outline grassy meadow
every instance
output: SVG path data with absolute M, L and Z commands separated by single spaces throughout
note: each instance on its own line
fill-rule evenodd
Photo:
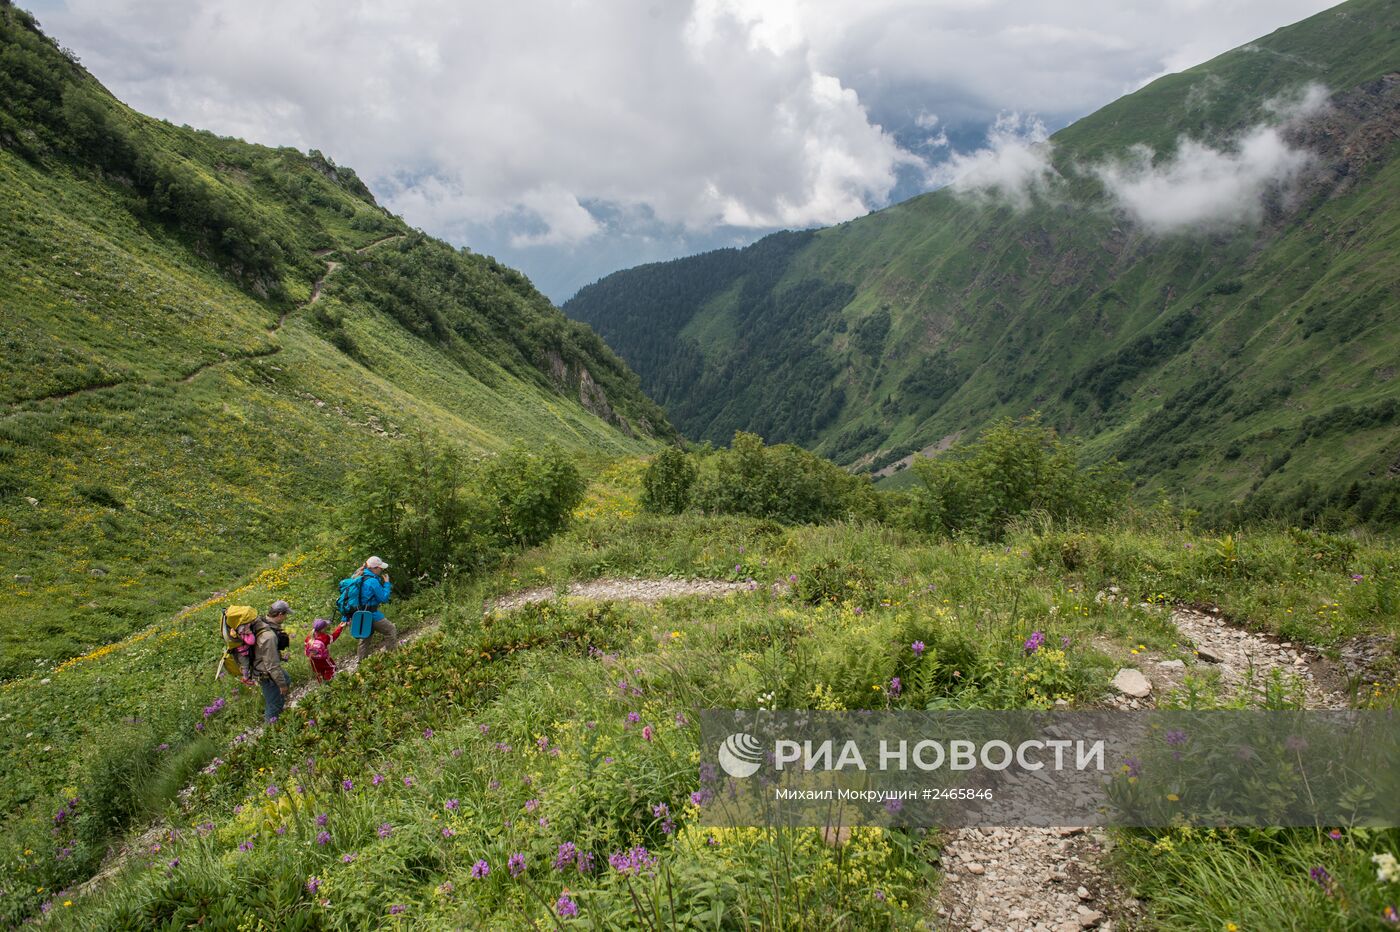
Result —
M 487 571 L 423 591 L 392 613 L 408 629 L 436 626 L 395 655 L 376 654 L 353 674 L 317 689 L 257 741 L 245 737 L 260 720 L 260 698 L 212 681 L 218 605 L 286 597 L 301 609 L 298 630 L 329 596 L 329 569 L 349 556 L 312 549 L 251 578 L 243 589 L 53 672 L 47 683 L 8 683 L 0 697 L 8 748 L 3 799 L 8 810 L 5 907 L 12 920 L 41 908 L 57 927 L 141 928 L 194 923 L 279 928 L 585 927 L 590 928 L 916 928 L 932 915 L 939 883 L 938 835 L 864 828 L 834 847 L 816 830 L 706 830 L 696 825 L 697 708 L 1002 708 L 1093 707 L 1130 648 L 1171 648 L 1170 604 L 1209 601 L 1247 625 L 1328 646 L 1356 633 L 1400 630 L 1393 545 L 1383 540 L 1261 530 L 1221 539 L 1192 529 L 1188 515 L 1161 508 L 1075 531 L 1048 520 L 1016 522 L 998 543 L 945 539 L 868 520 L 799 525 L 753 516 L 648 513 L 641 505 L 643 460 L 599 463 L 567 529 Z M 1280 916 L 1342 928 L 1375 927 L 1390 889 L 1375 880 L 1372 852 L 1396 849 L 1395 833 L 1179 832 L 1122 833 L 1115 866 L 1165 928 L 1276 928 Z M 654 605 L 547 600 L 510 613 L 481 613 L 489 598 L 525 587 L 631 575 L 717 578 L 744 584 L 723 600 L 681 599 Z M 112 827 L 136 832 L 157 818 L 165 821 L 93 895 L 68 891 L 98 863 Z M 1356 702 L 1384 706 L 1395 702 L 1394 681 L 1383 688 L 1357 683 Z M 1349 894 L 1328 897 L 1308 873 L 1323 864 Z M 1126 603 L 1094 597 L 1111 584 L 1130 596 Z M 1027 655 L 1023 642 L 1038 629 L 1048 646 Z

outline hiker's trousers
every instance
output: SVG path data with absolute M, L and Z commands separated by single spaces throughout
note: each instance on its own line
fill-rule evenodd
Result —
M 372 633 L 370 637 L 360 640 L 357 647 L 356 654 L 357 658 L 363 660 L 372 650 L 371 644 L 377 634 L 386 640 L 384 647 L 389 650 L 395 649 L 397 645 L 397 631 L 395 626 L 382 614 L 372 622 Z

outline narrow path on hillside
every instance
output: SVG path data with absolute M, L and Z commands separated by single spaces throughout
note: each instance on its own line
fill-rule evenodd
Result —
M 279 332 L 290 314 L 316 304 L 320 300 L 326 280 L 344 263 L 334 260 L 327 260 L 326 270 L 313 284 L 308 300 L 281 314 L 275 326 L 270 329 L 271 334 Z M 406 234 L 391 234 L 356 249 L 355 254 L 361 255 L 385 243 L 402 238 Z M 332 254 L 337 250 L 331 249 L 316 250 L 314 255 L 321 259 Z
M 568 598 L 596 601 L 624 601 L 650 604 L 664 599 L 687 597 L 712 598 L 730 594 L 742 588 L 738 583 L 700 579 L 645 578 L 601 579 L 571 584 L 564 593 Z M 166 841 L 171 833 L 171 824 L 162 818 L 109 854 L 102 867 L 90 878 L 72 889 L 73 896 L 91 894 L 122 869 L 129 859 Z M 560 594 L 554 587 L 537 587 L 511 593 L 486 602 L 482 614 L 513 611 L 527 604 L 551 600 Z M 301 684 L 289 694 L 286 709 L 296 708 L 309 693 L 323 684 L 313 680 Z M 399 649 L 439 629 L 439 622 L 432 621 L 406 633 L 398 642 Z M 264 734 L 265 726 L 260 724 L 232 738 L 232 744 L 245 745 L 255 742 Z M 337 678 L 353 673 L 358 665 L 358 658 L 353 655 L 339 663 Z M 192 782 L 176 795 L 182 809 L 187 808 L 195 789 Z M 258 702 L 262 699 L 256 691 L 250 691 L 249 700 Z
M 1105 829 L 1062 828 L 965 828 L 950 833 L 940 858 L 946 875 L 937 912 L 940 926 L 952 930 L 1035 930 L 1039 932 L 1068 932 L 1096 928 L 1107 930 L 1139 918 L 1139 903 L 1114 886 L 1102 861 L 1110 843 Z M 1179 607 L 1171 617 L 1182 638 L 1179 655 L 1164 656 L 1148 651 L 1129 658 L 1146 679 L 1146 690 L 1116 691 L 1107 704 L 1112 708 L 1128 709 L 1151 708 L 1154 696 L 1181 685 L 1187 672 L 1218 671 L 1224 694 L 1231 697 L 1247 690 L 1257 692 L 1274 669 L 1296 679 L 1308 708 L 1347 708 L 1347 698 L 1326 686 L 1331 665 L 1309 648 L 1234 627 L 1215 613 Z
M 118 380 L 66 390 L 48 395 L 8 402 L 9 410 L 2 417 L 9 417 L 23 412 L 24 406 L 40 404 L 62 402 L 75 397 L 128 385 L 152 383 L 135 380 Z M 280 345 L 268 348 L 229 355 L 205 361 L 177 380 L 182 383 L 188 384 L 207 370 L 227 363 L 269 357 L 281 351 Z M 282 313 L 268 332 L 274 334 L 280 332 L 290 314 L 315 304 L 320 300 L 326 281 L 344 263 L 333 260 L 327 260 L 326 272 L 314 282 L 309 299 Z M 356 254 L 361 255 L 385 243 L 402 238 L 407 234 L 390 234 L 354 250 Z M 319 249 L 312 254 L 319 258 L 334 254 L 335 249 Z

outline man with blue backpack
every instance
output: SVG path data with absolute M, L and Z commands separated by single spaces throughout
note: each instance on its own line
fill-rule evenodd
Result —
M 371 652 L 370 640 L 374 634 L 380 634 L 386 641 L 385 647 L 391 651 L 397 647 L 397 630 L 378 607 L 390 600 L 392 585 L 388 573 L 388 564 L 377 556 L 370 556 L 354 574 L 341 581 L 337 607 L 344 621 L 350 625 L 350 634 L 359 641 L 355 655 L 361 660 Z

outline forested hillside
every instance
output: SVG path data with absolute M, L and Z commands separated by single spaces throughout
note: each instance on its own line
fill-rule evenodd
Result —
M 379 207 L 354 172 L 315 152 L 265 148 L 146 118 L 121 104 L 39 30 L 27 13 L 0 3 L 0 300 L 5 316 L 0 355 L 0 558 L 7 568 L 0 587 L 15 623 L 0 633 L 0 678 L 36 670 L 126 634 L 150 618 L 198 601 L 276 554 L 294 552 L 329 518 L 348 468 L 395 438 L 426 431 L 486 452 L 522 441 L 555 443 L 581 452 L 632 452 L 673 433 L 660 409 L 643 395 L 633 374 L 586 325 L 568 321 L 515 270 L 420 234 Z
M 1400 325 L 1400 265 L 1400 164 L 1396 158 L 1400 124 L 1400 7 L 1392 0 L 1353 0 L 1177 75 L 1168 75 L 1055 134 L 1047 146 L 1022 150 L 1034 169 L 1014 176 L 993 155 L 979 177 L 826 230 L 772 236 L 751 247 L 619 271 L 566 302 L 565 313 L 591 324 L 631 363 L 686 436 L 726 443 L 737 428 L 808 446 L 845 464 L 889 476 L 907 466 L 909 455 L 967 439 L 995 418 L 1038 410 L 1063 433 L 1083 440 L 1091 457 L 1124 461 L 1148 498 L 1163 492 L 1237 516 L 1277 512 L 1295 519 L 1400 522 Z

